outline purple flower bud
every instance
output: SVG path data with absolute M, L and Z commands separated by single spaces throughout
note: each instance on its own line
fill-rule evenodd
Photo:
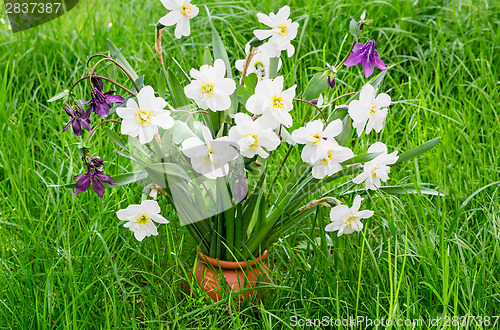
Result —
M 247 198 L 248 192 L 248 187 L 245 180 L 241 180 L 237 182 L 236 183 L 234 187 L 233 197 L 236 202 L 244 201 L 243 200 Z
M 98 89 L 98 90 L 102 92 L 104 87 L 102 78 L 97 77 L 92 77 L 91 80 L 94 87 Z
M 332 89 L 334 89 L 336 83 L 335 76 L 332 80 L 331 77 L 332 76 L 328 76 L 327 80 L 328 86 Z
M 104 165 L 104 161 L 101 158 L 97 157 L 91 157 L 89 163 L 90 166 L 97 169 L 103 166 Z
M 375 66 L 381 70 L 387 70 L 387 68 L 382 60 L 380 59 L 378 54 L 375 50 L 375 41 L 371 40 L 364 44 L 356 44 L 353 48 L 353 52 L 345 61 L 344 65 L 348 67 L 356 65 L 360 63 L 362 64 L 363 70 L 366 78 L 372 75 Z
M 318 103 L 318 99 L 314 99 L 309 102 L 315 105 L 319 104 Z

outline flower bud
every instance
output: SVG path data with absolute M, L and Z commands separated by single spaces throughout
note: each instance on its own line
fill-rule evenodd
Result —
M 326 70 L 323 74 L 320 79 L 324 79 L 325 78 L 331 74 L 330 70 Z
M 89 161 L 89 165 L 93 167 L 94 168 L 99 168 L 103 166 L 104 165 L 104 161 L 99 157 L 91 157 Z
M 250 46 L 253 47 L 257 48 L 257 47 L 261 46 L 264 42 L 264 40 L 260 40 L 257 38 L 253 38 L 249 43 Z
M 334 89 L 336 83 L 335 79 L 335 75 L 332 80 L 331 76 L 328 76 L 327 82 L 329 87 L 332 89 Z
M 242 201 L 247 198 L 248 192 L 248 187 L 245 180 L 241 180 L 237 182 L 236 183 L 234 187 L 233 196 L 233 197 L 235 201 Z

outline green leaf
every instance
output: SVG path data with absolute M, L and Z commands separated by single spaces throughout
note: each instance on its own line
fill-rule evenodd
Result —
M 185 140 L 191 137 L 197 137 L 195 133 L 191 130 L 187 124 L 181 121 L 175 121 L 173 127 L 169 130 L 172 137 L 173 142 L 178 145 L 182 143 Z
M 111 57 L 116 60 L 119 64 L 125 68 L 125 69 L 136 82 L 139 77 L 125 58 L 121 53 L 121 50 L 118 48 L 116 46 L 113 42 L 108 39 L 107 42 L 108 48 L 110 51 Z
M 364 163 L 374 159 L 375 158 L 379 155 L 383 153 L 382 152 L 379 152 L 375 153 L 368 153 L 361 155 L 356 156 L 349 159 L 341 163 L 343 166 L 355 164 Z
M 439 196 L 445 196 L 436 190 L 430 188 L 424 187 L 430 185 L 422 183 L 417 188 L 413 185 L 397 186 L 382 186 L 378 188 L 378 190 L 393 195 L 404 195 L 415 194 L 422 193 L 420 194 Z M 368 192 L 367 190 L 352 190 L 344 193 L 341 195 L 358 194 L 364 194 Z
M 108 137 L 110 139 L 118 146 L 126 151 L 128 151 L 127 147 L 120 137 L 119 136 L 119 135 L 109 128 L 108 127 L 104 127 L 104 131 Z
M 157 92 L 158 90 L 158 95 L 164 99 L 166 98 L 166 78 L 163 72 L 161 71 L 159 71 L 158 83 Z
M 148 169 L 154 171 L 158 173 L 167 174 L 165 175 L 181 178 L 187 181 L 190 181 L 190 178 L 187 172 L 180 166 L 174 163 L 158 163 L 148 166 Z
M 143 180 L 147 178 L 147 174 L 146 171 L 140 170 L 142 171 L 138 171 L 126 173 L 118 175 L 112 177 L 116 184 L 116 186 L 121 186 L 136 182 Z M 104 185 L 107 189 L 109 186 Z
M 167 82 L 167 85 L 171 95 L 173 106 L 176 108 L 181 108 L 187 106 L 189 102 L 184 92 L 183 88 L 174 74 L 169 68 L 167 73 L 165 73 Z
M 65 97 L 69 94 L 69 90 L 65 90 L 63 91 L 58 93 L 48 100 L 47 102 L 53 102 L 60 99 Z
M 248 99 L 253 95 L 245 86 L 241 85 L 237 85 L 237 97 L 239 102 L 243 105 L 245 105 Z
M 433 148 L 433 147 L 437 145 L 440 140 L 440 136 L 431 140 L 400 155 L 397 162 L 391 166 L 399 165 L 400 164 L 418 156 Z
M 244 87 L 243 85 L 237 85 L 237 94 L 238 100 L 241 104 L 245 105 L 249 97 L 250 98 L 255 92 L 255 88 L 258 82 L 258 78 L 256 74 L 253 73 L 245 77 Z
M 440 193 L 436 190 L 420 186 L 417 190 L 414 186 L 383 186 L 378 188 L 380 190 L 393 195 L 401 195 L 418 193 L 430 195 L 440 196 L 444 196 L 444 194 Z
M 145 75 L 143 75 L 141 76 L 135 80 L 136 83 L 139 89 L 142 89 L 144 87 L 144 83 Z
M 346 146 L 351 135 L 352 129 L 351 119 L 350 116 L 348 116 L 344 115 L 344 117 L 342 121 L 342 129 L 341 133 L 337 136 L 335 138 L 338 143 L 342 146 Z
M 208 48 L 210 47 L 206 47 L 204 51 L 204 58 L 203 63 L 204 65 L 208 65 L 212 66 L 213 65 L 213 61 L 210 49 Z
M 256 74 L 254 73 L 252 73 L 245 77 L 245 80 L 244 84 L 247 89 L 248 90 L 253 94 L 255 93 L 255 89 L 258 82 L 258 78 Z
M 353 18 L 350 22 L 349 29 L 351 34 L 355 36 L 356 36 L 358 31 L 359 25 Z
M 376 89 L 377 89 L 383 80 L 385 76 L 387 71 L 381 71 L 378 75 L 373 78 L 369 83 Z M 353 96 L 356 97 L 359 93 Z
M 271 58 L 270 57 L 269 68 L 269 79 L 274 79 L 277 75 L 279 63 L 279 58 L 275 57 Z
M 318 98 L 320 94 L 325 92 L 328 88 L 328 86 L 327 79 L 321 79 L 323 73 L 316 73 L 310 80 L 307 85 L 303 93 L 302 98 L 305 100 L 309 101 Z

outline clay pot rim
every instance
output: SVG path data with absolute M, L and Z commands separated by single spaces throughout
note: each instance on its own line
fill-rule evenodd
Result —
M 223 269 L 246 269 L 249 265 L 254 268 L 255 264 L 254 260 L 252 260 L 248 263 L 248 261 L 237 261 L 233 262 L 215 259 L 205 255 L 198 248 L 198 257 L 202 262 L 206 262 L 213 266 L 218 268 L 219 266 Z M 260 263 L 266 260 L 268 254 L 266 249 L 262 254 L 262 255 L 255 259 L 256 262 Z

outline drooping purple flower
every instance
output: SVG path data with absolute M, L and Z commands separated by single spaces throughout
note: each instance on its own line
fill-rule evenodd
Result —
M 382 60 L 380 59 L 378 54 L 375 50 L 375 41 L 371 40 L 364 44 L 356 44 L 353 48 L 353 53 L 347 58 L 345 62 L 345 66 L 350 67 L 361 63 L 362 65 L 365 76 L 367 79 L 373 73 L 375 65 L 381 70 L 387 70 L 387 68 Z
M 74 195 L 78 194 L 87 190 L 92 186 L 93 191 L 99 195 L 102 199 L 105 189 L 103 183 L 107 183 L 111 185 L 116 185 L 115 181 L 108 175 L 104 173 L 99 168 L 103 166 L 104 162 L 98 157 L 91 157 L 87 164 L 87 172 L 76 176 L 73 178 L 78 179 L 73 189 L 75 190 Z
M 94 86 L 91 91 L 92 99 L 81 103 L 84 105 L 90 104 L 91 112 L 94 112 L 102 119 L 108 116 L 111 104 L 118 103 L 124 103 L 125 99 L 119 95 L 113 95 L 116 91 L 110 91 L 103 93 L 103 82 L 101 78 L 92 78 L 92 82 Z
M 91 113 L 91 111 L 89 108 L 86 112 L 81 106 L 77 106 L 74 110 L 69 104 L 64 104 L 64 109 L 71 118 L 66 124 L 64 128 L 61 133 L 68 129 L 71 125 L 74 132 L 77 136 L 81 136 L 82 128 L 90 132 L 91 130 L 90 124 L 91 124 L 89 117 Z

